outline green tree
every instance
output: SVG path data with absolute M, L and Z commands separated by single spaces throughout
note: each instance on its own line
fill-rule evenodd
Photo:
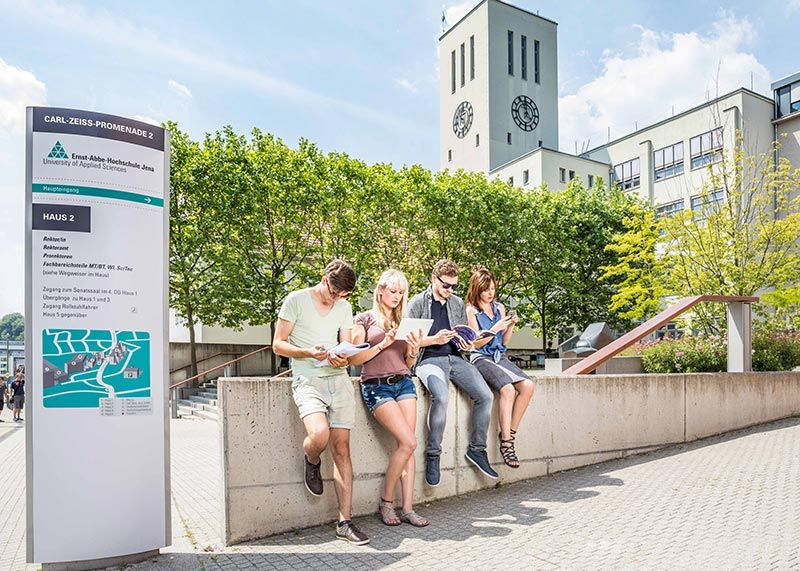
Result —
M 24 317 L 21 313 L 15 312 L 16 313 L 5 314 L 0 320 L 0 339 L 5 340 L 9 340 L 24 341 L 24 329 L 25 325 L 24 321 Z

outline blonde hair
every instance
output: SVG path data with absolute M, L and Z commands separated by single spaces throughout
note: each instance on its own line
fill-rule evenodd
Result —
M 375 288 L 373 299 L 373 303 L 372 314 L 378 326 L 383 329 L 387 330 L 398 326 L 405 313 L 406 307 L 408 300 L 408 280 L 400 270 L 388 269 L 382 273 Z M 401 300 L 397 307 L 392 310 L 389 316 L 385 315 L 382 309 L 380 301 L 382 290 L 393 285 L 403 290 L 403 295 Z

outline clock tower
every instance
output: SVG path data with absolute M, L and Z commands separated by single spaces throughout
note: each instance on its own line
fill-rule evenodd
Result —
M 452 25 L 439 39 L 440 70 L 440 164 L 442 169 L 490 172 L 500 166 L 543 146 L 550 149 L 558 150 L 557 23 L 499 0 L 482 0 L 465 17 Z

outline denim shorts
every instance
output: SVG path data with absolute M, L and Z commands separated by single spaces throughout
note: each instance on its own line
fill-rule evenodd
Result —
M 393 384 L 382 384 L 363 382 L 360 385 L 362 398 L 370 411 L 373 415 L 375 411 L 380 405 L 393 400 L 398 401 L 406 399 L 417 398 L 416 388 L 410 376 L 407 375 L 401 380 Z

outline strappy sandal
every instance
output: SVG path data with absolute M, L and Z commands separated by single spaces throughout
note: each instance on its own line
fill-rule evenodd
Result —
M 410 524 L 416 527 L 425 527 L 429 525 L 429 520 L 413 511 L 405 513 L 401 513 L 400 518 L 402 522 Z
M 504 463 L 511 468 L 519 468 L 520 463 L 516 454 L 514 444 L 516 431 L 512 429 L 511 432 L 511 438 L 506 440 L 502 439 L 502 432 L 498 435 L 500 443 L 500 450 Z
M 388 526 L 399 526 L 402 522 L 397 515 L 392 501 L 388 501 L 381 498 L 379 505 L 379 515 L 383 523 Z

